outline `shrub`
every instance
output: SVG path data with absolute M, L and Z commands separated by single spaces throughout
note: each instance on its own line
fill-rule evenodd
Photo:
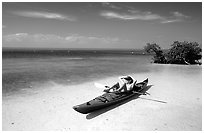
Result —
M 177 64 L 194 64 L 198 63 L 198 60 L 202 58 L 201 51 L 202 53 L 202 50 L 200 46 L 197 42 L 191 42 L 183 41 L 185 42 L 174 41 L 174 43 L 172 44 L 170 49 L 165 53 L 161 50 L 160 46 L 155 43 L 149 44 L 151 43 L 147 43 L 147 44 L 144 48 L 146 52 L 151 53 L 155 53 L 155 54 L 153 59 L 154 63 L 160 63 Z
M 150 44 L 152 43 L 147 43 L 147 44 L 144 48 L 146 52 L 151 53 L 155 53 L 155 56 L 154 54 L 153 59 L 154 63 L 166 63 L 166 60 L 163 52 L 160 47 L 160 46 L 155 43 Z
M 168 52 L 166 56 L 167 58 L 167 63 L 176 64 L 196 64 L 196 61 L 202 58 L 201 54 L 200 54 L 202 50 L 201 49 L 198 43 L 196 42 L 188 42 L 186 41 L 182 42 L 176 41 L 170 46 L 172 46 L 170 50 Z

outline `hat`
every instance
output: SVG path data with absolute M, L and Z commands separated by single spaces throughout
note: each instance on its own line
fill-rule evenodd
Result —
M 133 83 L 133 79 L 129 76 L 124 76 L 126 77 L 122 77 L 121 79 L 125 79 L 127 81 L 131 83 Z

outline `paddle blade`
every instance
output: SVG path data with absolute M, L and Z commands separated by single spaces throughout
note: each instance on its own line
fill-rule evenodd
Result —
M 96 83 L 94 83 L 95 87 L 103 89 L 107 89 L 106 88 L 105 86 L 107 86 L 99 83 L 94 82 Z

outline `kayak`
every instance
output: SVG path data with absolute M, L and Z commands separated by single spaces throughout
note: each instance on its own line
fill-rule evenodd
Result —
M 95 98 L 94 99 L 79 105 L 74 106 L 73 109 L 78 112 L 83 114 L 87 114 L 94 111 L 110 106 L 121 102 L 126 100 L 136 95 L 139 95 L 137 96 L 144 94 L 143 91 L 146 86 L 147 86 L 148 80 L 149 79 L 147 79 L 142 82 L 135 84 L 133 88 L 133 91 L 129 92 L 113 92 L 105 93 L 102 95 Z

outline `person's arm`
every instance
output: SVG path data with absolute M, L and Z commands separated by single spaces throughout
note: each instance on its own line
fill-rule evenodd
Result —
M 127 76 L 122 76 L 118 77 L 121 83 L 125 83 L 123 82 L 125 81 L 121 80 Z
M 123 89 L 125 93 L 127 91 L 127 87 L 125 82 L 117 91 L 121 92 Z
M 118 89 L 120 86 L 118 81 L 116 84 L 114 84 L 111 88 L 110 86 L 110 90 L 112 89 L 115 90 L 113 89 Z
M 104 92 L 110 92 L 111 90 L 115 91 L 113 90 L 116 89 L 120 87 L 119 83 L 118 82 L 111 87 L 105 87 L 109 89 L 105 89 Z
M 136 85 L 137 80 L 133 81 L 133 82 L 130 86 L 129 90 L 132 91 L 134 87 L 135 83 Z
M 138 80 L 133 80 L 133 83 L 131 85 L 132 89 L 134 87 L 137 81 Z

